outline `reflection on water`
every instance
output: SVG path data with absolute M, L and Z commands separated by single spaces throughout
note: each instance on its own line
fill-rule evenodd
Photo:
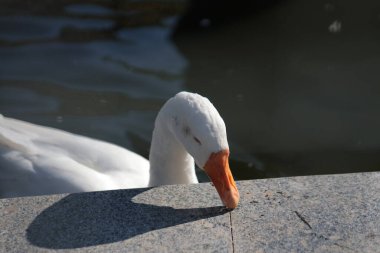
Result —
M 188 3 L 183 1 L 44 1 L 9 1 L 0 5 L 0 113 L 7 116 L 54 127 L 118 144 L 147 157 L 155 115 L 166 99 L 181 90 L 195 91 L 210 98 L 226 121 L 231 149 L 233 174 L 239 179 L 282 176 L 376 170 L 380 170 L 380 99 L 380 77 L 378 71 L 380 64 L 380 5 L 374 0 L 359 6 L 353 0 L 344 3 L 294 0 L 282 1 L 254 1 L 249 4 L 228 8 L 233 4 L 227 1 L 197 8 L 198 1 L 192 1 L 192 8 L 182 17 Z
M 154 1 L 126 1 L 119 3 L 93 1 L 93 3 L 77 1 L 36 1 L 30 5 L 20 0 L 2 4 L 0 14 L 0 110 L 2 114 L 35 123 L 54 127 L 112 142 L 133 150 L 147 157 L 155 115 L 167 98 L 184 89 L 184 74 L 187 62 L 169 39 L 178 16 L 184 8 L 184 2 L 177 2 L 158 3 Z
M 278 176 L 380 170 L 380 77 L 379 73 L 380 59 L 380 1 L 371 0 L 359 5 L 356 1 L 316 1 L 286 0 L 288 1 L 253 1 L 248 4 L 230 8 L 234 15 L 232 20 L 225 22 L 214 22 L 222 18 L 225 12 L 220 15 L 209 5 L 211 18 L 206 15 L 197 17 L 198 24 L 205 18 L 210 18 L 210 26 L 197 28 L 191 13 L 182 22 L 184 27 L 175 33 L 174 40 L 179 49 L 187 58 L 190 64 L 187 73 L 186 86 L 208 96 L 218 108 L 226 122 L 234 157 L 253 167 L 245 166 L 235 172 L 242 178 L 253 176 L 247 171 L 255 171 L 257 176 Z M 193 11 L 202 9 L 200 1 L 195 1 Z M 246 16 L 237 15 L 243 8 Z M 199 83 L 208 84 L 201 87 Z M 229 5 L 228 1 L 222 3 Z

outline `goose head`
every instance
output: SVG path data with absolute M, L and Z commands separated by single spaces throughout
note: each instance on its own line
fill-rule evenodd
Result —
M 232 209 L 236 207 L 239 201 L 239 194 L 229 166 L 229 148 L 227 138 L 225 123 L 212 103 L 206 98 L 197 94 L 186 92 L 181 92 L 167 102 L 162 110 L 165 116 L 168 129 L 171 131 L 177 141 L 182 144 L 185 149 L 193 158 L 198 167 L 204 170 L 211 180 L 225 206 Z

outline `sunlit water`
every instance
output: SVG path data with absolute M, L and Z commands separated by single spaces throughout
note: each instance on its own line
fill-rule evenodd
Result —
M 380 6 L 374 0 L 366 6 L 348 2 L 343 6 L 317 1 L 279 1 L 267 6 L 250 6 L 252 11 L 245 10 L 244 16 L 231 18 L 224 22 L 216 22 L 207 16 L 200 19 L 198 29 L 187 30 L 176 26 L 187 7 L 185 2 L 126 1 L 119 5 L 106 2 L 102 5 L 85 3 L 67 4 L 59 2 L 32 1 L 29 6 L 23 2 L 2 3 L 0 14 L 0 114 L 115 143 L 147 157 L 154 119 L 159 109 L 167 99 L 183 89 L 197 92 L 210 98 L 225 120 L 231 149 L 231 165 L 234 176 L 238 179 L 380 170 Z M 201 181 L 208 179 L 199 171 Z

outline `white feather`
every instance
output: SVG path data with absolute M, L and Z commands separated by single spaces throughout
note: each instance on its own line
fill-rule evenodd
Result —
M 0 116 L 0 197 L 6 197 L 75 192 L 142 187 L 165 184 L 198 183 L 195 173 L 193 156 L 200 167 L 204 165 L 211 153 L 228 148 L 225 126 L 223 121 L 214 107 L 207 99 L 197 94 L 181 92 L 167 102 L 158 114 L 153 133 L 150 157 L 150 162 L 139 155 L 118 146 L 105 142 L 55 129 Z

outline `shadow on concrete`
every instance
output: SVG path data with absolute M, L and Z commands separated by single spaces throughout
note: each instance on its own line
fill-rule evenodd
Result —
M 144 189 L 83 193 L 71 194 L 51 206 L 38 215 L 29 226 L 26 232 L 28 240 L 34 245 L 39 247 L 55 249 L 71 249 L 110 243 L 121 241 L 155 230 L 224 214 L 228 211 L 222 207 L 197 208 L 183 209 L 175 209 L 171 207 L 159 206 L 131 202 L 133 197 L 148 190 Z

